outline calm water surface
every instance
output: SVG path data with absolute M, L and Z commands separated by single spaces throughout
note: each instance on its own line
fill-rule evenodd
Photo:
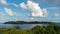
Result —
M 17 26 L 21 28 L 22 29 L 28 29 L 33 27 L 37 25 L 42 26 L 48 26 L 48 24 L 0 24 L 0 28 L 13 28 Z M 60 27 L 60 24 L 56 24 L 59 25 Z

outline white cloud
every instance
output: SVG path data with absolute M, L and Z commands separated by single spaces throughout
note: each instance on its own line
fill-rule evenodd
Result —
M 27 9 L 27 8 L 24 2 L 23 1 L 20 5 L 21 8 Z
M 14 13 L 11 9 L 5 8 L 6 13 L 11 16 L 18 17 L 18 16 L 22 16 L 22 14 L 15 12 Z
M 47 17 L 48 15 L 48 13 L 46 8 L 44 8 L 42 9 L 43 15 L 43 17 Z
M 0 0 L 0 3 L 4 5 L 8 5 L 7 4 L 6 0 Z
M 11 9 L 5 8 L 6 14 L 7 12 L 10 16 L 14 16 L 14 15 Z
M 20 5 L 21 8 L 26 9 L 30 11 L 31 11 L 31 16 L 34 17 L 45 17 L 45 13 L 47 13 L 46 9 L 41 9 L 38 3 L 36 3 L 32 1 L 28 0 L 26 5 L 23 1 Z M 44 10 L 45 10 L 45 11 L 44 12 Z M 43 14 L 44 14 L 44 15 L 43 16 Z
M 0 4 L 4 5 L 5 7 L 14 6 L 16 9 L 18 6 L 18 5 L 14 3 L 7 3 L 7 1 L 5 0 L 0 0 Z
M 60 15 L 57 13 L 55 13 L 54 16 L 56 16 L 56 17 Z

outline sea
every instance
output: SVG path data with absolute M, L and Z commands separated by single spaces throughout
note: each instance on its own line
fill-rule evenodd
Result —
M 20 29 L 29 29 L 33 28 L 33 27 L 38 25 L 39 26 L 48 26 L 48 24 L 0 24 L 0 28 L 13 28 L 18 26 Z M 55 24 L 59 26 L 60 26 L 60 23 Z

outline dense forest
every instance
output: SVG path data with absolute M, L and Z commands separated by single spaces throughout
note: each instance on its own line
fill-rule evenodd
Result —
M 54 22 L 43 22 L 33 21 L 29 22 L 23 21 L 10 21 L 3 23 L 6 24 L 45 24 L 56 23 Z
M 53 23 L 50 23 L 52 24 L 48 24 L 50 25 L 46 27 L 45 26 L 41 26 L 37 25 L 29 29 L 22 29 L 17 26 L 18 27 L 10 28 L 0 28 L 0 34 L 60 34 L 60 26 L 58 26 Z

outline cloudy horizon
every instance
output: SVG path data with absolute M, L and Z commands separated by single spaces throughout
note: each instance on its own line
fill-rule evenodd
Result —
M 49 1 L 43 0 L 35 0 L 37 1 L 33 0 L 0 0 L 0 22 L 13 21 L 41 21 L 54 22 L 59 22 L 60 24 L 60 5 L 58 1 L 60 0 L 47 0 Z

